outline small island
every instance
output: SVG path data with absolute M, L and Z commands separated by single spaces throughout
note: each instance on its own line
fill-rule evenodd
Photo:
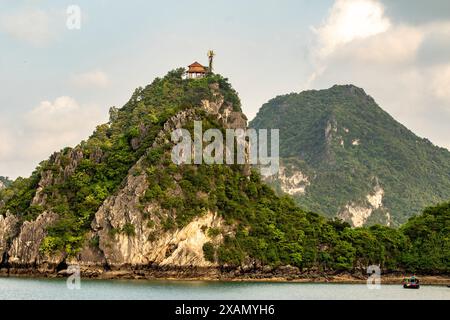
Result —
M 421 279 L 421 284 L 449 284 L 449 239 L 450 202 L 426 208 L 421 214 L 408 218 L 401 226 L 391 227 L 377 223 L 356 227 L 341 219 L 327 217 L 302 208 L 289 196 L 269 186 L 254 167 L 247 165 L 197 164 L 176 166 L 171 160 L 171 132 L 178 128 L 193 129 L 193 121 L 201 121 L 203 128 L 246 129 L 248 125 L 238 95 L 226 78 L 212 72 L 213 53 L 209 53 L 210 65 L 208 69 L 198 63 L 189 66 L 188 73 L 182 68 L 171 71 L 163 78 L 156 78 L 148 87 L 136 89 L 127 103 L 121 108 L 111 108 L 109 122 L 98 126 L 95 132 L 78 146 L 56 152 L 40 164 L 29 178 L 19 178 L 0 190 L 0 276 L 64 277 L 68 275 L 68 266 L 79 266 L 82 277 L 105 279 L 155 279 L 366 283 L 368 276 L 367 267 L 377 266 L 381 269 L 383 282 L 400 284 L 403 278 L 415 272 Z M 332 88 L 333 98 L 348 101 L 365 101 L 368 108 L 377 108 L 371 98 L 363 96 L 360 90 L 344 86 Z M 443 156 L 450 158 L 448 150 Z

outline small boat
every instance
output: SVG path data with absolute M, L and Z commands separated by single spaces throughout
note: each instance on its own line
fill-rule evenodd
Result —
M 410 278 L 404 278 L 402 282 L 403 286 L 403 288 L 408 289 L 419 289 L 420 287 L 420 283 L 419 279 L 418 279 L 414 276 Z

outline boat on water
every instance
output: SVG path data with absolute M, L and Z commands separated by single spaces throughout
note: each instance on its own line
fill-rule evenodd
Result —
M 402 282 L 403 286 L 403 288 L 408 289 L 419 289 L 420 287 L 420 283 L 419 279 L 418 279 L 414 276 L 413 276 L 409 278 L 404 278 Z

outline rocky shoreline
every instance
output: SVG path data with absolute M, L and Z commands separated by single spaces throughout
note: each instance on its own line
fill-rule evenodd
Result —
M 182 268 L 178 267 L 124 268 L 114 268 L 110 270 L 106 270 L 100 267 L 80 267 L 80 274 L 83 279 L 114 280 L 158 280 L 181 281 L 215 281 L 238 282 L 277 282 L 310 283 L 363 284 L 367 283 L 368 276 L 361 273 L 324 273 L 298 272 L 298 269 L 288 266 L 269 271 L 259 270 L 245 271 L 238 269 L 214 268 Z M 66 269 L 58 271 L 54 268 L 44 267 L 37 268 L 31 267 L 25 268 L 6 268 L 0 269 L 0 277 L 46 278 L 64 278 L 70 276 L 71 273 Z M 423 285 L 450 285 L 450 275 L 417 275 Z M 381 284 L 401 284 L 402 279 L 406 276 L 400 273 L 381 274 Z

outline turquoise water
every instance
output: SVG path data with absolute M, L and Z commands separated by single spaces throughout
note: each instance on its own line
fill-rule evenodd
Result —
M 82 280 L 80 290 L 69 290 L 65 279 L 40 279 L 0 278 L 0 300 L 11 299 L 19 300 L 23 299 L 32 300 L 44 299 L 49 300 L 96 300 L 100 299 L 113 300 L 122 299 L 129 300 L 214 300 L 218 299 L 233 300 L 279 300 L 313 300 L 330 299 L 359 300 L 408 299 L 433 300 L 450 300 L 450 289 L 445 286 L 423 286 L 418 290 L 407 290 L 398 285 L 383 285 L 380 290 L 369 290 L 366 285 L 354 284 L 310 284 L 288 283 L 249 283 L 209 282 L 197 281 L 191 282 L 181 281 L 162 281 Z

